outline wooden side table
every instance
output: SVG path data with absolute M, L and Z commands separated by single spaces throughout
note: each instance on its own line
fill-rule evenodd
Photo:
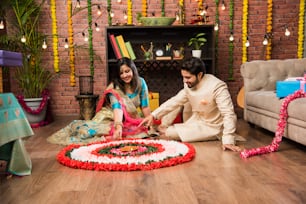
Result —
M 96 108 L 96 103 L 99 96 L 100 95 L 76 95 L 75 98 L 79 101 L 80 109 L 80 119 L 83 120 L 89 120 L 93 118 L 95 114 Z

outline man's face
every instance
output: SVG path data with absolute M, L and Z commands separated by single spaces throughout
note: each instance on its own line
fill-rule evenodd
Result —
M 202 74 L 202 73 L 197 74 L 199 75 L 194 75 L 189 72 L 185 70 L 181 70 L 181 74 L 183 78 L 183 82 L 186 83 L 189 88 L 192 88 L 196 86 L 199 82 L 201 78 Z

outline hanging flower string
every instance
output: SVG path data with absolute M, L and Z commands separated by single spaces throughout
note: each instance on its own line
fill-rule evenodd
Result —
M 127 23 L 128 25 L 132 25 L 133 23 L 132 8 L 132 0 L 128 0 L 127 3 Z
M 279 116 L 279 120 L 277 126 L 277 127 L 274 138 L 271 144 L 263 147 L 255 148 L 247 150 L 243 150 L 240 154 L 241 158 L 246 158 L 257 155 L 265 154 L 277 151 L 282 140 L 282 136 L 284 135 L 284 129 L 285 131 L 288 115 L 288 107 L 289 103 L 296 99 L 301 98 L 306 96 L 305 92 L 303 90 L 299 90 L 286 97 L 282 103 Z
M 272 6 L 273 8 L 272 0 L 268 0 L 267 5 L 268 3 L 267 7 L 268 5 L 267 14 L 267 28 L 266 32 L 270 34 L 271 32 L 272 34 Z M 266 47 L 266 60 L 270 60 L 271 59 L 272 49 L 272 39 L 270 38 L 268 38 L 268 43 Z
M 203 10 L 203 0 L 198 0 L 198 15 L 201 15 L 201 13 Z
M 229 40 L 229 75 L 228 79 L 230 80 L 234 80 L 233 75 L 233 61 L 234 43 L 232 40 Z M 229 25 L 230 35 L 233 35 L 233 31 L 234 23 L 233 25 L 234 15 L 234 0 L 230 0 L 229 10 L 229 14 L 230 20 Z
M 298 35 L 298 52 L 297 54 L 299 59 L 303 58 L 304 46 L 304 23 L 305 7 L 305 0 L 300 0 L 299 14 L 299 18 Z
M 164 0 L 161 0 L 161 16 L 164 17 L 165 17 L 165 4 Z
M 70 75 L 70 86 L 74 86 L 76 85 L 75 76 L 75 63 L 74 46 L 73 34 L 72 11 L 72 0 L 67 0 L 67 4 L 68 22 L 68 35 L 69 53 L 69 57 Z
M 243 19 L 242 26 L 242 63 L 246 62 L 247 60 L 247 46 L 246 48 L 245 43 L 247 42 L 248 30 L 247 32 L 248 16 L 248 0 L 243 0 L 243 17 L 242 21 Z
M 107 5 L 108 19 L 108 25 L 111 26 L 112 24 L 112 15 L 111 17 L 112 7 L 111 0 L 107 0 Z
M 147 0 L 142 0 L 142 17 L 147 17 Z
M 53 44 L 52 44 L 53 49 L 54 63 L 54 70 L 57 74 L 60 70 L 59 69 L 59 61 L 58 44 L 58 40 L 57 25 L 56 8 L 56 4 L 55 0 L 51 0 L 50 2 L 51 6 L 50 5 L 51 10 L 52 26 L 52 38 Z
M 179 0 L 179 14 L 180 18 L 179 21 L 180 19 L 180 24 L 185 24 L 185 4 L 184 0 Z
M 215 28 L 215 64 L 218 64 L 218 44 L 219 28 L 216 30 Z M 220 26 L 219 23 L 219 0 L 215 0 L 216 9 L 215 20 L 216 25 L 214 25 L 219 27 Z
M 94 59 L 93 42 L 93 38 L 92 21 L 92 9 L 91 0 L 87 0 L 88 16 L 88 34 L 89 40 L 88 38 L 89 46 L 89 50 L 90 66 L 90 73 L 93 78 L 94 76 Z

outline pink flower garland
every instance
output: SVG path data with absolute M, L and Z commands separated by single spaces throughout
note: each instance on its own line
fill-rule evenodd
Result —
M 253 156 L 258 155 L 269 153 L 277 151 L 282 140 L 282 136 L 284 135 L 284 131 L 286 127 L 288 115 L 288 111 L 287 110 L 289 103 L 296 99 L 301 98 L 306 96 L 305 92 L 302 90 L 297 90 L 297 91 L 290 95 L 285 98 L 282 104 L 280 111 L 280 117 L 278 123 L 277 130 L 276 130 L 274 138 L 271 144 L 263 147 L 255 148 L 241 151 L 240 156 L 245 159 L 246 158 Z
M 24 110 L 28 113 L 38 115 L 36 114 L 40 114 L 43 109 L 44 109 L 47 104 L 47 103 L 49 96 L 49 92 L 46 90 L 45 89 L 42 93 L 42 96 L 43 100 L 41 102 L 39 107 L 35 110 L 34 110 L 27 106 L 24 100 L 24 96 L 22 95 L 18 95 L 17 97 L 18 101 L 21 105 Z
M 42 93 L 42 98 L 43 98 L 41 102 L 39 107 L 35 110 L 34 110 L 27 106 L 27 105 L 24 100 L 24 96 L 22 95 L 18 95 L 17 98 L 19 103 L 26 112 L 31 114 L 36 115 L 40 114 L 47 104 L 47 102 L 49 98 L 49 92 L 46 90 L 45 89 Z M 37 128 L 48 124 L 52 121 L 51 120 L 50 116 L 47 115 L 47 118 L 44 120 L 38 123 L 32 123 L 30 124 L 32 128 Z

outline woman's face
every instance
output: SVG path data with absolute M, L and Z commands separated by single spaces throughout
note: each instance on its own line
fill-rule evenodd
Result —
M 128 84 L 132 81 L 133 75 L 132 69 L 126 65 L 122 65 L 120 68 L 120 78 L 127 84 Z

